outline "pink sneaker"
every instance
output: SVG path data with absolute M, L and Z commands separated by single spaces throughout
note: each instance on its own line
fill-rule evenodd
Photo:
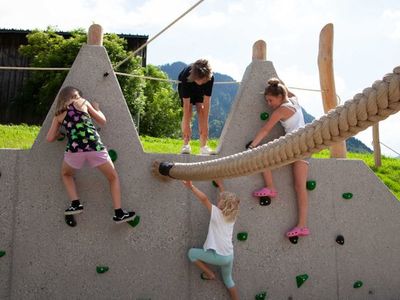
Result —
M 264 187 L 259 190 L 254 191 L 253 194 L 254 197 L 270 197 L 272 198 L 277 196 L 277 192 L 266 187 Z
M 286 233 L 287 238 L 288 237 L 292 237 L 299 236 L 299 237 L 303 236 L 307 236 L 311 233 L 310 232 L 308 227 L 294 227 L 294 228 Z

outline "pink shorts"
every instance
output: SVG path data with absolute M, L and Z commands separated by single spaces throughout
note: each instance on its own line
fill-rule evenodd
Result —
M 86 161 L 88 162 L 89 166 L 93 168 L 101 165 L 111 160 L 107 151 L 108 150 L 104 150 L 100 151 L 78 152 L 73 153 L 71 152 L 65 152 L 64 155 L 64 161 L 70 166 L 75 169 L 81 169 Z

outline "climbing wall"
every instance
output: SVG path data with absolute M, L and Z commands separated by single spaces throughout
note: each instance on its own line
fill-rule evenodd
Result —
M 1 228 L 0 250 L 7 251 L 0 261 L 0 298 L 23 299 L 228 299 L 228 294 L 220 280 L 212 282 L 201 280 L 199 271 L 189 263 L 186 254 L 190 247 L 201 247 L 206 237 L 209 214 L 178 181 L 163 182 L 151 175 L 150 168 L 154 160 L 166 161 L 195 162 L 214 158 L 185 155 L 168 155 L 144 153 L 105 49 L 100 46 L 83 46 L 62 86 L 72 85 L 80 88 L 87 99 L 98 102 L 108 121 L 99 131 L 107 147 L 117 151 L 118 158 L 115 164 L 120 175 L 124 208 L 133 209 L 141 216 L 141 223 L 134 228 L 126 224 L 114 224 L 112 220 L 113 211 L 107 181 L 97 171 L 86 169 L 77 174 L 76 180 L 85 209 L 77 218 L 77 227 L 68 227 L 62 213 L 69 203 L 59 175 L 65 142 L 45 143 L 45 136 L 50 125 L 54 109 L 53 105 L 31 150 L 21 151 L 0 150 Z M 251 191 L 263 185 L 260 174 L 225 181 L 227 189 L 237 193 L 242 200 L 240 216 L 235 227 L 234 241 L 235 251 L 234 278 L 242 299 L 254 299 L 257 294 L 266 291 L 269 299 L 393 299 L 399 297 L 400 277 L 399 235 L 400 225 L 397 221 L 400 209 L 396 199 L 365 164 L 359 161 L 330 159 L 311 161 L 309 180 L 316 180 L 316 188 L 309 192 L 310 207 L 309 220 L 311 235 L 292 244 L 283 235 L 296 222 L 296 206 L 290 165 L 273 172 L 279 195 L 269 206 L 260 206 L 257 199 L 251 198 Z M 267 78 L 277 75 L 271 62 L 255 61 L 249 65 L 221 138 L 218 157 L 241 151 L 265 121 L 260 119 L 261 112 L 269 112 L 264 102 L 262 93 Z M 196 186 L 205 191 L 215 203 L 217 192 L 210 182 L 197 182 Z M 249 235 L 246 241 L 238 241 L 235 235 L 244 231 Z M 283 134 L 282 128 L 277 127 L 271 134 L 270 139 Z M 98 266 L 108 267 L 108 271 L 100 274 L 95 271 Z M 343 245 L 335 242 L 338 235 L 345 237 Z M 352 193 L 352 199 L 343 199 L 342 193 Z M 359 288 L 352 287 L 358 281 L 363 283 Z M 296 276 L 302 285 L 297 287 Z

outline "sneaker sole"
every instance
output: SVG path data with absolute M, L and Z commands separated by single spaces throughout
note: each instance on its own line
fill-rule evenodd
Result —
M 135 215 L 133 216 L 122 220 L 116 221 L 114 220 L 115 223 L 118 224 L 126 222 L 133 220 L 138 216 Z
M 83 210 L 77 210 L 79 211 L 65 212 L 64 211 L 64 215 L 74 215 L 79 214 L 83 212 Z

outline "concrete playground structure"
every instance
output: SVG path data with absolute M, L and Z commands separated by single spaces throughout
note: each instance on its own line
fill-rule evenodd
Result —
M 201 247 L 207 234 L 209 214 L 178 181 L 161 181 L 152 175 L 151 167 L 154 160 L 165 161 L 195 162 L 217 158 L 243 151 L 246 144 L 263 124 L 259 113 L 268 112 L 262 94 L 266 80 L 277 74 L 271 62 L 255 58 L 246 69 L 239 91 L 222 134 L 218 155 L 211 157 L 184 155 L 151 154 L 144 152 L 114 72 L 104 47 L 99 45 L 85 45 L 81 49 L 63 85 L 79 87 L 86 99 L 98 102 L 108 121 L 99 133 L 109 149 L 117 150 L 118 158 L 115 162 L 121 181 L 123 207 L 135 210 L 141 217 L 141 222 L 135 229 L 127 224 L 114 224 L 108 182 L 98 171 L 85 169 L 76 175 L 78 189 L 85 208 L 83 214 L 77 216 L 77 227 L 70 227 L 65 224 L 63 213 L 69 202 L 61 180 L 60 171 L 65 142 L 45 143 L 45 136 L 52 120 L 55 104 L 51 108 L 31 150 L 0 150 L 0 234 L 0 250 L 7 252 L 0 260 L 0 299 L 228 299 L 228 294 L 221 281 L 201 281 L 199 270 L 187 260 L 187 250 L 193 246 Z M 226 180 L 226 188 L 238 194 L 241 199 L 241 212 L 235 227 L 234 241 L 235 257 L 233 276 L 242 299 L 254 299 L 259 292 L 266 291 L 269 299 L 394 299 L 400 298 L 400 222 L 400 204 L 387 188 L 362 161 L 339 159 L 311 160 L 309 179 L 316 181 L 316 188 L 309 192 L 309 226 L 312 234 L 293 245 L 283 234 L 296 223 L 296 202 L 293 188 L 291 166 L 285 166 L 273 172 L 279 195 L 269 206 L 260 206 L 257 199 L 251 197 L 251 192 L 262 185 L 262 176 L 258 174 Z M 217 193 L 211 182 L 199 182 L 195 184 L 215 201 Z M 284 133 L 278 125 L 271 134 L 269 140 L 276 138 Z M 296 283 L 296 277 L 305 274 L 309 277 L 299 288 Z M 248 232 L 247 241 L 237 241 L 237 232 Z M 96 272 L 96 266 L 109 266 L 108 272 L 101 274 Z M 337 235 L 344 236 L 344 243 L 336 243 Z M 343 193 L 352 193 L 352 199 L 344 199 Z

